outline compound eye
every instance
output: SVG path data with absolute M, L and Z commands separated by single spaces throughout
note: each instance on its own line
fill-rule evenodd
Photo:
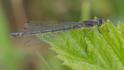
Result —
M 98 19 L 98 21 L 97 25 L 100 26 L 104 23 L 104 19 L 103 18 L 99 18 L 101 19 Z

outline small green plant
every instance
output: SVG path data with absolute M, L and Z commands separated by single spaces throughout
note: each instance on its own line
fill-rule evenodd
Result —
M 124 24 L 119 24 L 116 26 L 115 26 L 110 22 L 106 22 L 101 26 L 99 27 L 95 26 L 91 28 L 84 28 L 76 30 L 72 30 L 63 32 L 50 33 L 42 34 L 37 35 L 38 37 L 48 43 L 53 47 L 50 48 L 58 54 L 57 57 L 63 61 L 64 62 L 62 63 L 70 67 L 75 70 L 124 70 L 124 35 Z

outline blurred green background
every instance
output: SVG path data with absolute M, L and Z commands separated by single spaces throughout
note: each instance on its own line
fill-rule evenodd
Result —
M 31 36 L 30 37 L 18 38 L 9 38 L 9 32 L 22 31 L 27 31 L 25 30 L 24 29 L 24 24 L 29 21 L 31 20 L 34 21 L 78 21 L 76 22 L 94 18 L 95 16 L 99 17 L 103 17 L 106 19 L 110 19 L 114 22 L 123 21 L 124 17 L 124 11 L 123 6 L 124 0 L 0 0 L 0 51 L 0 62 L 1 60 L 0 66 L 0 70 L 70 70 L 72 69 L 65 66 L 61 64 L 64 63 L 55 58 L 56 54 L 49 50 L 49 45 L 43 42 L 39 41 L 40 40 L 35 37 Z

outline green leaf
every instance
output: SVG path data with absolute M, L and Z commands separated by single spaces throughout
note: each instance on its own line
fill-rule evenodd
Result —
M 99 27 L 95 26 L 91 28 L 84 28 L 76 30 L 71 30 L 63 32 L 59 32 L 51 33 L 42 34 L 36 35 L 42 40 L 43 40 L 48 43 L 53 47 L 50 48 L 58 54 L 58 56 L 56 56 L 64 62 L 62 63 L 70 67 L 75 70 L 124 70 L 124 50 L 124 35 L 123 37 L 124 29 L 124 24 L 118 24 L 118 26 L 114 26 L 111 22 L 106 22 L 101 26 Z

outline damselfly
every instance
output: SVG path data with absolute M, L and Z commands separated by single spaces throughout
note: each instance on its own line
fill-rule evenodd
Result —
M 32 21 L 25 24 L 25 28 L 29 30 L 28 32 L 17 32 L 11 33 L 11 37 L 21 37 L 25 36 L 34 35 L 40 33 L 54 32 L 59 31 L 63 31 L 73 29 L 78 29 L 84 27 L 92 27 L 96 25 L 98 26 L 102 25 L 103 21 L 103 19 L 101 18 L 97 20 L 89 20 L 81 22 L 69 22 L 71 21 L 67 22 L 60 22 L 53 24 L 51 24 L 47 22 L 32 22 Z

